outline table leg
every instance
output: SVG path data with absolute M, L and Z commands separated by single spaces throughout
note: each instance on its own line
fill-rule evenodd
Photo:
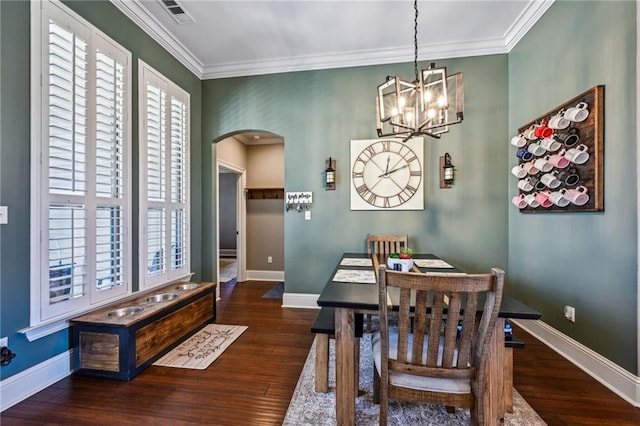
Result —
M 357 386 L 355 380 L 355 347 L 356 343 L 354 320 L 354 310 L 345 308 L 336 308 L 335 313 L 336 375 L 336 418 L 338 426 L 343 426 L 354 425 L 355 421 L 355 398 L 357 390 Z

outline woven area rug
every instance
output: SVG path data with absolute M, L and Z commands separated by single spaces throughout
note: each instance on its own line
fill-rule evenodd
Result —
M 315 426 L 336 424 L 335 411 L 335 341 L 330 339 L 329 393 L 315 393 L 314 388 L 315 341 L 310 351 L 282 425 L 294 426 L 301 425 Z M 455 413 L 449 414 L 443 406 L 427 404 L 414 404 L 390 399 L 389 404 L 388 425 L 426 425 L 449 426 L 470 424 L 470 413 L 468 409 L 457 409 Z M 366 393 L 356 399 L 356 425 L 373 425 L 379 423 L 379 406 L 373 403 L 373 391 L 371 335 L 367 333 L 361 340 L 360 367 L 360 378 L 359 389 Z M 506 413 L 503 425 L 518 426 L 541 426 L 546 424 L 519 394 L 514 388 L 514 413 Z
M 205 369 L 249 327 L 245 326 L 213 324 L 209 324 L 158 360 L 152 365 L 170 367 L 196 369 Z

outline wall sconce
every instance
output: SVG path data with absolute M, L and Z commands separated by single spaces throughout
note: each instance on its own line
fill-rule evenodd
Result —
M 325 167 L 325 190 L 335 190 L 336 184 L 336 161 L 330 157 L 326 162 Z
M 440 157 L 440 188 L 450 188 L 453 183 L 454 179 L 454 166 L 451 162 L 450 154 L 445 153 L 445 155 Z

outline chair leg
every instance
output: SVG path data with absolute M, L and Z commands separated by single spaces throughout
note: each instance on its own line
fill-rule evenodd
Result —
M 374 364 L 373 369 L 373 402 L 376 404 L 380 404 L 380 377 Z
M 328 393 L 328 381 L 329 359 L 329 334 L 316 334 L 316 352 L 315 375 L 315 392 L 322 393 Z

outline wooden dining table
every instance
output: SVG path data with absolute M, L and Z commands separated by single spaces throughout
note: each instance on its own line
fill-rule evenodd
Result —
M 355 400 L 358 395 L 359 340 L 356 336 L 362 335 L 362 321 L 356 321 L 356 316 L 366 313 L 377 313 L 378 306 L 377 272 L 380 262 L 386 262 L 386 258 L 360 253 L 344 253 L 331 275 L 317 301 L 318 306 L 335 308 L 336 418 L 338 425 L 355 425 Z M 492 338 L 487 363 L 486 382 L 482 384 L 484 411 L 489 425 L 500 425 L 505 412 L 511 410 L 512 400 L 512 351 L 505 347 L 504 325 L 507 318 L 536 320 L 541 317 L 541 313 L 504 294 Z M 443 273 L 464 272 L 433 254 L 413 254 L 414 264 L 411 272 L 420 273 Z M 398 300 L 392 294 L 389 301 L 393 306 L 398 307 Z

